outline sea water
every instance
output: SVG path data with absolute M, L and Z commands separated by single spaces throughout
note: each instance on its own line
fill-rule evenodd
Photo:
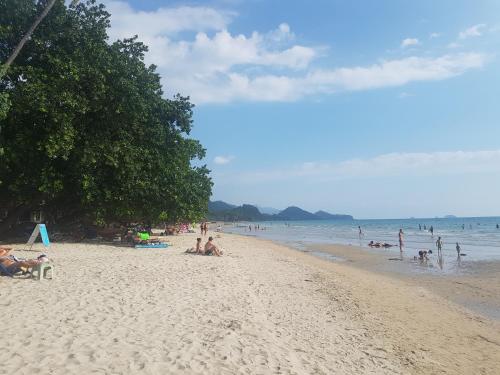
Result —
M 387 250 L 391 254 L 400 255 L 398 244 L 398 233 L 401 228 L 404 234 L 404 243 L 403 252 L 405 257 L 410 259 L 418 255 L 418 250 L 433 250 L 433 257 L 437 256 L 436 242 L 439 235 L 443 242 L 443 256 L 444 264 L 452 264 L 457 260 L 456 243 L 460 245 L 462 253 L 467 255 L 460 258 L 468 262 L 500 260 L 500 231 L 497 227 L 500 222 L 500 217 L 469 217 L 466 218 L 391 219 L 351 220 L 286 221 L 257 222 L 249 223 L 237 223 L 225 226 L 225 230 L 230 232 L 255 236 L 287 244 L 300 250 L 315 244 L 339 244 L 360 246 L 372 250 L 367 246 L 370 241 L 393 244 L 395 246 Z M 362 228 L 362 234 L 360 237 L 358 226 Z M 434 235 L 429 230 L 431 225 L 434 230 Z M 257 225 L 261 228 L 254 230 Z

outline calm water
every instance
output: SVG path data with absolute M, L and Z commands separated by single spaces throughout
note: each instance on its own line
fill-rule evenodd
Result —
M 230 232 L 256 236 L 288 244 L 297 248 L 313 244 L 340 244 L 361 246 L 369 249 L 367 245 L 370 240 L 398 245 L 398 229 L 403 229 L 405 241 L 404 253 L 406 257 L 413 257 L 422 249 L 433 250 L 435 257 L 437 253 L 435 242 L 440 235 L 443 241 L 443 257 L 446 265 L 457 259 L 456 248 L 456 241 L 460 244 L 462 253 L 468 254 L 461 259 L 468 262 L 477 261 L 500 260 L 500 229 L 495 228 L 500 222 L 500 217 L 480 217 L 476 218 L 451 218 L 417 219 L 363 220 L 341 221 L 301 221 L 246 223 L 242 223 L 226 226 L 225 230 Z M 394 247 L 386 251 L 399 255 L 399 247 Z M 362 228 L 363 236 L 359 238 L 358 225 Z M 254 230 L 254 225 L 258 225 L 266 230 Z M 434 236 L 428 231 L 431 225 L 434 229 Z M 248 225 L 252 225 L 252 231 L 248 231 Z

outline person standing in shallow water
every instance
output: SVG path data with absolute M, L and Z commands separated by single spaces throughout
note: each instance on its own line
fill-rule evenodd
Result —
M 399 235 L 399 245 L 400 251 L 402 251 L 404 244 L 404 234 L 402 229 L 400 229 L 399 232 L 398 237 Z
M 442 249 L 443 242 L 440 236 L 439 236 L 436 242 L 436 245 L 438 250 L 438 254 L 441 253 Z
M 431 234 L 432 237 L 433 235 L 434 229 L 432 225 L 431 225 L 429 229 L 429 230 Z
M 358 226 L 359 236 L 360 240 L 362 238 L 363 234 L 362 230 L 360 226 Z

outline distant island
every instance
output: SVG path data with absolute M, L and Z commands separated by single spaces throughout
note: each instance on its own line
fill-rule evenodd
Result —
M 320 210 L 315 213 L 308 212 L 298 207 L 291 206 L 275 214 L 262 213 L 256 205 L 244 204 L 240 206 L 233 205 L 222 201 L 209 201 L 209 212 L 208 219 L 216 221 L 292 221 L 315 220 L 353 220 L 352 215 L 336 214 L 331 214 L 325 211 Z

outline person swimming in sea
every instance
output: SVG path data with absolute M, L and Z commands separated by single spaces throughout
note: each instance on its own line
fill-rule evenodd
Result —
M 376 244 L 373 240 L 369 242 L 368 245 L 370 247 L 381 248 L 379 247 L 387 248 L 391 247 L 396 246 L 388 243 L 383 243 L 377 242 Z

